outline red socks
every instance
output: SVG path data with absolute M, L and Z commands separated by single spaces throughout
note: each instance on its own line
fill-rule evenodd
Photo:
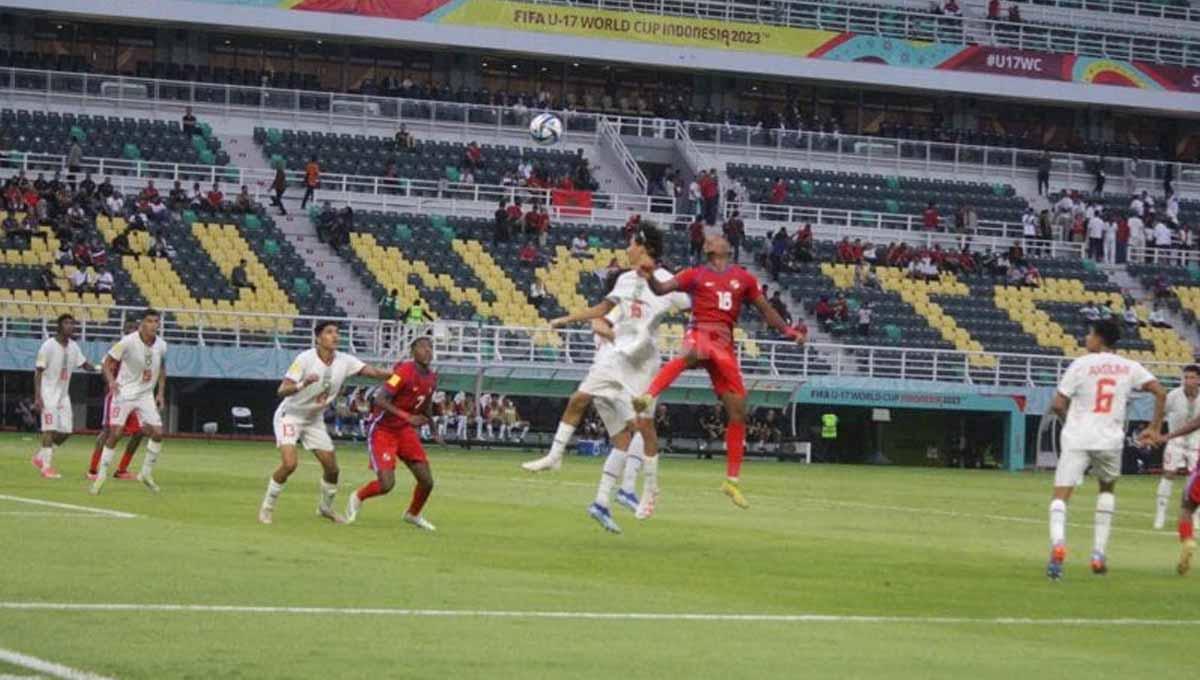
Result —
M 1181 541 L 1185 541 L 1193 538 L 1194 534 L 1194 527 L 1190 518 L 1186 519 L 1179 520 L 1178 533 Z
M 664 364 L 653 380 L 648 391 L 650 395 L 656 397 L 669 388 L 686 368 L 686 361 L 681 357 L 677 357 Z
M 117 473 L 126 473 L 132 461 L 134 454 L 132 451 L 126 450 L 122 455 L 119 463 Z
M 366 484 L 365 484 L 356 491 L 356 494 L 360 501 L 364 501 L 374 496 L 381 494 L 380 484 L 379 484 L 378 480 L 373 480 Z
M 409 515 L 419 516 L 432 490 L 419 484 L 414 487 L 411 503 L 407 511 Z
M 102 446 L 97 446 L 93 451 L 88 472 L 91 474 L 97 474 L 100 460 L 102 456 Z
M 734 479 L 739 477 L 740 469 L 744 454 L 744 445 L 746 428 L 744 420 L 740 422 L 730 422 L 727 427 L 725 437 L 727 456 L 727 477 Z

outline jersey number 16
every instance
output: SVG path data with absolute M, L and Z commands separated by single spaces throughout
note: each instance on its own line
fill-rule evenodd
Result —
M 717 305 L 720 310 L 731 310 L 733 305 L 732 293 L 727 291 L 717 291 Z

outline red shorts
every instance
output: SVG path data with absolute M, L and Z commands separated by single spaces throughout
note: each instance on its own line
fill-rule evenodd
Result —
M 142 430 L 139 417 L 136 410 L 130 410 L 123 424 L 122 436 L 135 436 L 141 434 Z M 104 418 L 103 424 L 108 425 L 110 419 L 109 415 L 111 410 L 112 393 L 108 392 L 105 397 L 103 414 Z
M 368 438 L 368 449 L 371 468 L 376 471 L 395 470 L 397 458 L 412 463 L 424 462 L 428 460 L 416 429 L 411 427 L 400 430 L 390 430 L 373 427 Z
M 1185 495 L 1193 503 L 1200 506 L 1200 466 L 1195 473 L 1194 471 L 1189 477 L 1185 491 Z
M 735 350 L 730 344 L 727 338 L 721 337 L 695 329 L 689 329 L 684 339 L 683 346 L 684 354 L 695 352 L 700 358 L 699 365 L 706 369 L 710 377 L 714 392 L 719 396 L 729 393 L 744 397 L 746 394 Z

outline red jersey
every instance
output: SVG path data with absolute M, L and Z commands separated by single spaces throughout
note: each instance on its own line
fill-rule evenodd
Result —
M 423 373 L 414 361 L 398 362 L 393 369 L 393 374 L 380 389 L 384 390 L 390 397 L 394 407 L 408 414 L 424 413 L 426 407 L 430 402 L 437 385 L 437 374 L 433 371 Z M 377 407 L 373 407 L 372 428 L 396 431 L 412 427 L 409 422 Z
M 760 285 L 754 276 L 739 266 L 730 264 L 723 272 L 718 272 L 707 266 L 692 267 L 681 272 L 675 277 L 681 291 L 689 295 L 692 303 L 691 328 L 722 335 L 731 342 L 733 329 L 738 320 L 743 302 L 753 302 L 762 297 Z

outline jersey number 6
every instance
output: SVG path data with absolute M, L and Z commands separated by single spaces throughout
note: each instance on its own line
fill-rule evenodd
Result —
M 1111 378 L 1102 378 L 1097 383 L 1096 398 L 1093 411 L 1095 413 L 1107 414 L 1111 412 L 1114 396 L 1113 388 L 1117 382 Z

